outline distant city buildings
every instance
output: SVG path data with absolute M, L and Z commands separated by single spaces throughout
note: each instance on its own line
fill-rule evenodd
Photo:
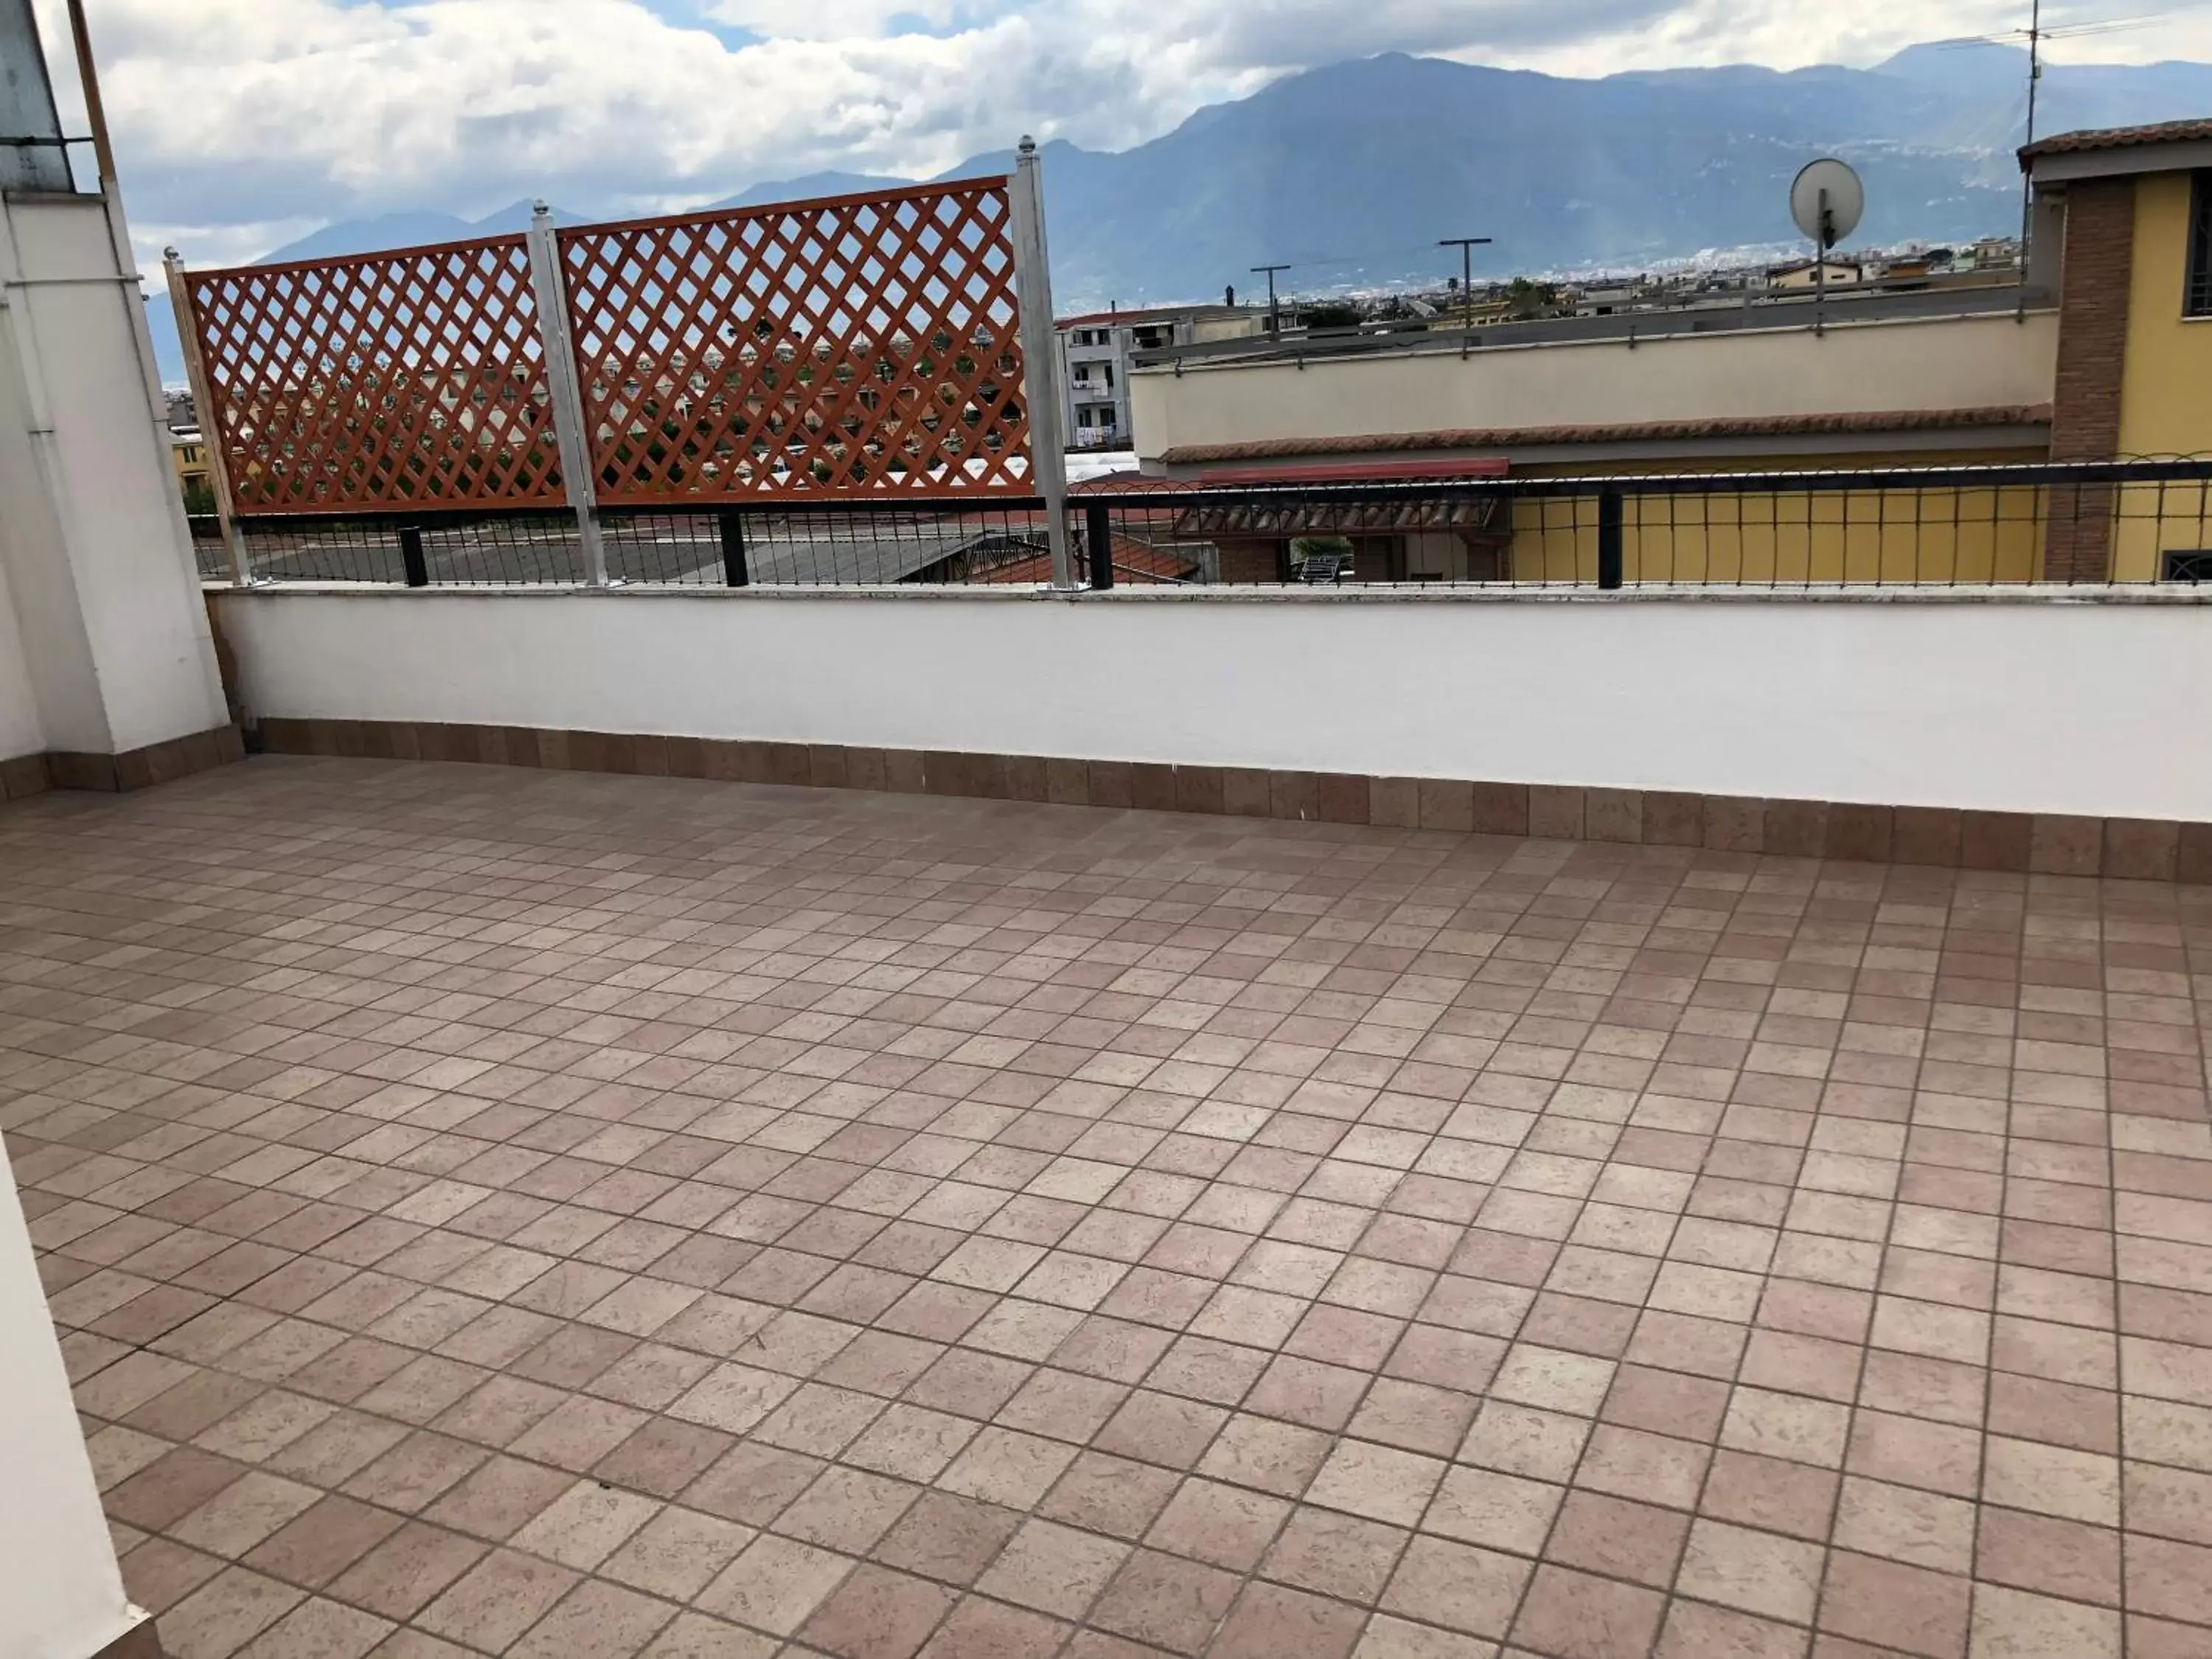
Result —
M 1127 382 L 1132 354 L 1261 334 L 1265 330 L 1268 315 L 1263 307 L 1226 303 L 1098 313 L 1061 319 L 1057 325 L 1061 358 L 1064 426 L 1070 448 L 1127 448 L 1131 441 Z
M 1808 259 L 1790 262 L 1770 267 L 1765 274 L 1765 288 L 1784 290 L 1814 289 L 1823 285 L 1856 284 L 1863 280 L 1863 267 L 1858 264 L 1838 259 L 1819 261 Z

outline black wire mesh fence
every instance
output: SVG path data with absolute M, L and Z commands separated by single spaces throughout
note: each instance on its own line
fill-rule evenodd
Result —
M 2157 584 L 2212 581 L 2212 459 L 1964 467 L 1209 486 L 1145 477 L 1079 487 L 1069 502 L 1071 575 L 1085 586 L 1374 586 L 1793 587 Z M 749 507 L 694 512 L 609 512 L 601 521 L 608 580 L 625 585 L 716 586 L 1048 585 L 1054 574 L 1045 510 L 1038 501 L 929 505 L 860 501 L 796 511 Z M 367 518 L 248 518 L 240 526 L 252 580 L 483 586 L 582 584 L 588 573 L 573 514 L 535 510 Z M 213 520 L 195 520 L 195 553 L 204 578 L 228 580 L 230 556 Z

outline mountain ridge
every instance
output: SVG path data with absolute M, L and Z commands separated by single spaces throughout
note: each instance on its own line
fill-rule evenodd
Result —
M 1056 304 L 1064 312 L 1212 298 L 1263 264 L 1292 261 L 1286 292 L 1440 276 L 1444 235 L 1492 235 L 1474 261 L 1479 276 L 1653 262 L 1709 249 L 1790 241 L 1785 187 L 1802 161 L 1824 152 L 1844 155 L 1867 177 L 1869 205 L 1858 240 L 1869 244 L 2011 233 L 2019 222 L 2020 187 L 2014 158 L 2026 89 L 2027 53 L 2002 45 L 1911 46 L 1869 70 L 1824 64 L 1784 71 L 1753 64 L 1634 70 L 1587 80 L 1392 53 L 1330 64 L 1279 79 L 1244 99 L 1205 106 L 1160 137 L 1119 152 L 1090 151 L 1060 139 L 1042 147 Z M 2039 98 L 2039 131 L 2212 113 L 2212 64 L 2171 61 L 2147 65 L 2047 65 Z M 266 255 L 266 260 L 330 256 L 520 228 L 529 204 L 518 202 L 479 218 L 407 212 L 335 223 Z M 744 206 L 898 185 L 898 178 L 832 171 L 752 184 L 713 205 Z M 1011 150 L 973 155 L 937 179 L 969 177 L 1012 167 Z M 179 375 L 166 307 L 155 307 L 157 337 L 167 334 L 164 378 Z

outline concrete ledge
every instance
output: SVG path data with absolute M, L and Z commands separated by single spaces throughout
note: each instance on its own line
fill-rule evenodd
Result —
M 1606 591 L 1587 583 L 1522 584 L 1355 583 L 1341 586 L 1123 584 L 1108 591 L 982 583 L 860 585 L 759 584 L 736 589 L 709 584 L 618 583 L 602 588 L 552 584 L 444 584 L 419 589 L 370 582 L 289 581 L 246 587 L 208 583 L 207 596 L 223 602 L 340 598 L 417 604 L 431 599 L 707 599 L 742 604 L 832 600 L 941 604 L 1066 603 L 1109 606 L 1214 605 L 1624 605 L 2066 606 L 2212 606 L 2212 583 L 1943 585 L 1644 583 Z
M 860 747 L 511 726 L 270 718 L 259 726 L 268 751 L 305 755 L 453 762 L 1330 822 L 1597 842 L 1683 845 L 1752 854 L 2130 879 L 2212 883 L 2212 823 L 1742 797 L 1640 790 Z
M 55 751 L 0 762 L 0 800 L 14 800 L 52 789 L 77 789 L 111 793 L 136 791 L 244 758 L 243 736 L 235 726 L 227 725 L 116 755 Z

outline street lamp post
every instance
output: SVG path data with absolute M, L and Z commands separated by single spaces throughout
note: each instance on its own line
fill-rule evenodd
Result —
M 1462 237 L 1439 240 L 1438 246 L 1459 246 L 1462 254 L 1462 272 L 1461 283 L 1462 341 L 1462 356 L 1467 354 L 1467 331 L 1471 326 L 1472 313 L 1471 297 L 1471 250 L 1474 246 L 1491 244 L 1492 239 L 1486 237 Z
M 1267 280 L 1269 321 L 1270 337 L 1279 337 L 1279 319 L 1275 286 L 1275 273 L 1292 268 L 1288 263 L 1251 267 L 1253 274 L 1266 274 Z

